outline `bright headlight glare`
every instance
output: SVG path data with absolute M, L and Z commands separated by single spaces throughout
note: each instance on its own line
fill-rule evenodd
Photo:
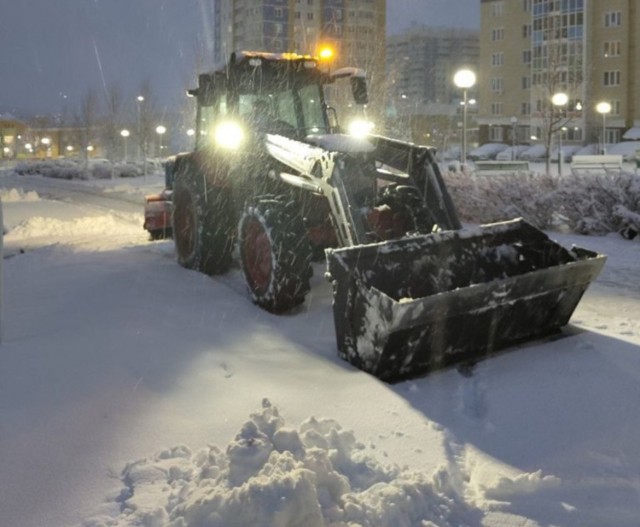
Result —
M 373 122 L 362 119 L 356 119 L 349 124 L 348 129 L 350 134 L 355 137 L 364 137 L 370 133 L 374 126 Z
M 245 135 L 243 129 L 238 123 L 232 121 L 228 121 L 219 124 L 215 129 L 214 138 L 216 144 L 224 148 L 233 150 L 239 148 L 243 141 Z

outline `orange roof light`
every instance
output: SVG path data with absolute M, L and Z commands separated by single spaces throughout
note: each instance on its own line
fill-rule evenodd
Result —
M 325 46 L 320 49 L 319 55 L 322 60 L 328 60 L 332 59 L 334 54 L 333 49 L 327 46 Z

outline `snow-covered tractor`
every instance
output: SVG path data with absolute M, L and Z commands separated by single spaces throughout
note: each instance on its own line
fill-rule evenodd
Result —
M 351 67 L 327 72 L 313 56 L 245 52 L 232 55 L 225 69 L 199 76 L 198 87 L 189 93 L 197 99 L 196 146 L 194 152 L 178 155 L 173 163 L 173 235 L 179 264 L 212 275 L 228 272 L 237 254 L 253 302 L 274 314 L 288 311 L 303 303 L 309 291 L 313 257 L 325 254 L 334 291 L 334 315 L 339 353 L 343 358 L 383 379 L 393 380 L 465 360 L 475 360 L 517 342 L 546 334 L 566 324 L 582 294 L 603 265 L 605 257 L 580 249 L 567 251 L 521 220 L 464 231 L 430 148 L 375 135 L 346 133 L 350 126 L 363 128 L 368 93 L 364 73 Z M 328 102 L 342 93 L 340 83 L 349 88 L 351 115 L 339 122 L 337 109 Z

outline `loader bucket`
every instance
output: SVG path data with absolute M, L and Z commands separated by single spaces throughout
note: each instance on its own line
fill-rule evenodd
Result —
M 603 267 L 606 257 L 582 248 L 565 249 L 527 222 L 519 219 L 461 231 L 448 231 L 385 242 L 327 251 L 328 277 L 333 283 L 334 297 L 333 309 L 339 355 L 358 367 L 386 381 L 396 381 L 457 363 L 475 362 L 515 344 L 544 336 L 557 331 L 568 322 L 581 297 Z

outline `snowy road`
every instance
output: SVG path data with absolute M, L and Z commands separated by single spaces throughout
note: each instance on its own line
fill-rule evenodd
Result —
M 250 304 L 237 270 L 214 280 L 177 266 L 170 241 L 149 242 L 141 227 L 141 211 L 128 208 L 146 192 L 141 181 L 102 182 L 107 188 L 96 195 L 95 182 L 55 182 L 0 173 L 4 202 L 7 247 L 28 247 L 4 262 L 4 340 L 0 347 L 0 523 L 15 527 L 74 526 L 91 517 L 86 525 L 245 526 L 250 513 L 274 527 L 485 526 L 636 527 L 640 505 L 640 330 L 640 244 L 616 237 L 555 236 L 565 245 L 573 243 L 606 253 L 609 259 L 600 278 L 587 293 L 562 338 L 533 343 L 478 365 L 470 378 L 451 370 L 390 386 L 352 368 L 336 356 L 329 284 L 322 278 L 323 266 L 317 263 L 310 298 L 298 314 L 276 317 Z M 265 397 L 278 409 L 284 424 L 277 430 L 266 423 L 279 421 L 262 401 Z M 338 425 L 304 423 L 310 416 L 333 419 Z M 257 454 L 272 448 L 268 464 L 256 466 Z M 61 202 L 41 198 L 47 195 L 65 199 Z M 30 202 L 27 190 L 39 193 Z M 111 197 L 127 193 L 125 201 Z M 213 511 L 224 523 L 214 523 Z

